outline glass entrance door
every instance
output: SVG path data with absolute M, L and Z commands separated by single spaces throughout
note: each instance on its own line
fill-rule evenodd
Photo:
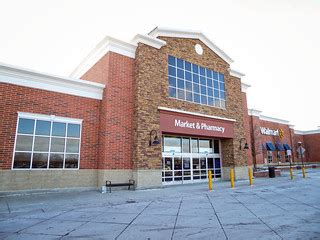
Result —
M 221 178 L 221 170 L 220 147 L 220 140 L 201 139 L 181 137 L 168 137 L 167 140 L 165 135 L 164 140 L 162 158 L 162 180 L 163 184 L 176 184 L 207 181 L 208 171 L 211 170 L 213 179 Z M 211 143 L 215 140 L 214 144 Z

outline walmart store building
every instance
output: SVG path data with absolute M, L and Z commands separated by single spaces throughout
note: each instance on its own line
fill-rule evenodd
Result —
M 246 91 L 249 86 L 241 81 L 243 74 L 234 70 L 230 66 L 233 60 L 202 33 L 160 28 L 156 28 L 147 35 L 137 34 L 130 43 L 107 37 L 98 44 L 73 72 L 70 77 L 55 76 L 3 64 L 0 65 L 0 130 L 0 191 L 8 191 L 37 189 L 74 188 L 94 188 L 102 186 L 107 179 L 116 182 L 126 182 L 130 179 L 134 179 L 138 188 L 157 187 L 169 184 L 179 184 L 206 181 L 208 170 L 212 170 L 214 179 L 228 179 L 230 168 L 234 168 L 236 179 L 247 179 L 247 165 L 264 164 L 264 155 L 256 156 L 251 151 L 256 132 L 250 130 L 254 124 L 277 124 L 277 119 L 264 117 L 259 114 L 248 114 L 246 95 Z M 280 144 L 287 144 L 292 150 L 295 144 L 292 140 L 296 132 L 285 122 L 292 136 Z M 273 138 L 264 140 L 278 144 L 281 139 Z M 320 132 L 316 130 L 314 139 L 319 140 Z M 299 137 L 304 137 L 304 132 L 299 132 Z M 247 141 L 249 150 L 243 148 Z M 258 147 L 267 144 L 263 141 Z M 317 157 L 314 162 L 320 161 Z

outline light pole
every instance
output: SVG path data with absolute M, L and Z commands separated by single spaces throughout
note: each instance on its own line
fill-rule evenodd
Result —
M 305 178 L 305 171 L 304 166 L 303 155 L 303 151 L 302 142 L 300 141 L 298 142 L 300 157 L 301 157 L 302 165 L 302 170 L 303 178 Z

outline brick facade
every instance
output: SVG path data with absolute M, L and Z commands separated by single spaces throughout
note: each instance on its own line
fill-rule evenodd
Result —
M 222 139 L 222 165 L 226 167 L 231 166 L 247 166 L 247 160 L 245 151 L 239 149 L 240 138 L 245 137 L 244 124 L 244 115 L 241 91 L 241 83 L 239 79 L 230 75 L 228 70 L 230 66 L 220 57 L 200 41 L 195 39 L 185 39 L 179 38 L 159 37 L 167 43 L 160 50 L 140 43 L 136 51 L 135 70 L 135 113 L 134 117 L 135 121 L 134 154 L 135 167 L 139 169 L 160 169 L 161 161 L 161 146 L 155 146 L 149 147 L 149 134 L 152 129 L 160 131 L 158 106 L 204 114 L 235 119 L 234 127 L 235 139 Z M 213 70 L 223 73 L 225 77 L 226 99 L 226 109 L 222 109 L 211 107 L 174 99 L 168 97 L 168 54 Z M 203 48 L 203 55 L 198 55 L 194 49 L 195 44 L 200 44 Z
M 126 54 L 131 49 L 130 44 L 125 44 L 125 49 L 117 53 L 109 51 L 103 56 L 88 70 L 82 75 L 81 79 L 89 81 L 89 85 L 96 85 L 90 82 L 103 84 L 98 98 L 94 99 L 81 95 L 71 95 L 50 89 L 42 90 L 36 88 L 16 85 L 8 83 L 0 83 L 0 167 L 2 184 L 0 191 L 11 189 L 12 190 L 27 189 L 26 183 L 31 184 L 29 189 L 71 187 L 95 187 L 103 185 L 106 179 L 116 181 L 126 181 L 130 178 L 134 178 L 139 186 L 161 186 L 161 167 L 162 152 L 161 145 L 149 146 L 150 130 L 156 130 L 161 135 L 160 116 L 159 107 L 192 113 L 200 118 L 199 114 L 205 115 L 209 118 L 225 118 L 220 121 L 232 121 L 234 137 L 221 138 L 222 175 L 228 176 L 228 170 L 234 166 L 236 170 L 236 175 L 247 177 L 247 165 L 265 165 L 266 150 L 262 148 L 262 144 L 270 141 L 274 143 L 280 142 L 289 144 L 293 149 L 293 162 L 299 161 L 296 150 L 298 141 L 302 141 L 306 149 L 305 162 L 320 162 L 319 146 L 320 142 L 320 134 L 309 134 L 305 135 L 297 134 L 289 125 L 271 121 L 261 120 L 258 116 L 248 115 L 247 100 L 246 93 L 241 90 L 241 79 L 230 74 L 230 65 L 204 43 L 197 39 L 173 37 L 158 37 L 167 43 L 159 48 L 139 42 L 133 56 Z M 72 118 L 83 119 L 81 140 L 80 163 L 80 170 L 75 170 L 71 172 L 67 170 L 19 171 L 11 171 L 16 128 L 18 112 L 23 112 L 58 116 Z M 226 108 L 222 109 L 170 98 L 168 94 L 168 54 L 224 74 L 226 97 Z M 259 127 L 266 127 L 272 129 L 283 129 L 284 138 L 262 135 Z M 243 137 L 249 145 L 249 150 L 240 149 L 240 142 Z M 195 50 L 195 44 L 200 44 L 204 50 L 202 55 L 197 54 Z M 285 161 L 284 152 L 281 152 L 281 160 Z M 273 158 L 276 163 L 276 152 L 273 152 Z M 11 78 L 5 73 L 5 78 Z M 242 141 L 242 148 L 246 142 Z M 92 93 L 87 90 L 86 94 Z M 124 43 L 118 42 L 115 45 Z
M 297 150 L 299 146 L 297 142 L 302 142 L 303 146 L 306 150 L 304 158 L 304 162 L 320 162 L 320 153 L 317 146 L 320 146 L 320 134 L 295 134 L 295 131 L 288 124 L 284 124 L 277 122 L 262 120 L 257 116 L 251 115 L 248 122 L 251 139 L 251 148 L 249 152 L 252 156 L 253 164 L 259 166 L 267 164 L 267 150 L 263 145 L 267 142 L 271 142 L 275 145 L 276 143 L 287 144 L 292 148 L 292 162 L 301 162 L 301 158 L 299 158 Z M 273 130 L 282 129 L 284 134 L 282 139 L 278 136 L 270 136 L 261 134 L 260 127 L 265 127 Z M 272 151 L 273 164 L 278 164 L 277 155 L 277 151 Z M 285 152 L 280 150 L 281 162 L 282 164 L 285 163 Z
M 82 78 L 91 81 L 97 81 L 106 85 L 104 92 L 104 96 L 100 106 L 99 148 L 98 160 L 98 169 L 132 169 L 133 130 L 133 108 L 134 104 L 133 93 L 134 86 L 133 69 L 134 63 L 133 59 L 111 52 L 109 52 L 96 63 Z
M 81 150 L 80 154 L 81 158 L 80 169 L 97 169 L 98 142 L 100 101 L 92 99 L 79 97 L 75 96 L 42 90 L 32 88 L 28 88 L 10 84 L 0 83 L 0 110 L 1 114 L 0 123 L 0 169 L 11 169 L 12 163 L 18 112 L 24 112 L 59 116 L 63 117 L 83 119 L 82 127 L 81 146 Z

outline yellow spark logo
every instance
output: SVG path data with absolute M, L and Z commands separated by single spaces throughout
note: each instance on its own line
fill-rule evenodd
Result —
M 284 136 L 284 132 L 283 129 L 279 129 L 279 136 L 281 140 Z

